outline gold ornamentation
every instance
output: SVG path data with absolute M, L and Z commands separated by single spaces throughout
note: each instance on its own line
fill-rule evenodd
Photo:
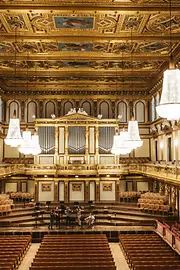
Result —
M 42 184 L 42 192 L 50 192 L 51 190 L 51 185 L 53 184 Z
M 78 183 L 80 184 L 74 183 L 76 184 L 72 184 L 72 191 L 81 191 L 82 189 L 82 184 Z
M 112 183 L 103 183 L 103 191 L 112 191 Z

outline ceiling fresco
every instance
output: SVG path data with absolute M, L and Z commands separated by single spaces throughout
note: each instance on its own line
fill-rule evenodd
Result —
M 107 91 L 117 92 L 117 83 L 120 92 L 130 92 L 144 94 L 150 93 L 153 86 L 152 83 L 156 84 L 162 77 L 162 73 L 169 66 L 170 52 L 172 51 L 175 63 L 179 68 L 180 50 L 180 1 L 172 0 L 172 12 L 170 18 L 169 5 L 169 0 L 83 0 L 60 0 L 43 0 L 37 1 L 21 0 L 0 0 L 0 86 L 6 94 L 26 90 L 29 83 L 29 92 L 31 88 L 43 90 L 45 82 L 50 91 L 62 93 L 66 87 L 73 93 L 80 91 L 87 87 L 94 93 L 99 91 L 103 92 L 103 88 Z M 170 49 L 170 25 L 172 36 L 172 46 Z M 14 84 L 18 84 L 18 88 L 14 89 Z

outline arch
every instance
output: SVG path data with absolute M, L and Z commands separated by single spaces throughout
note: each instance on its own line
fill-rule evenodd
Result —
M 122 101 L 121 101 L 117 103 L 117 113 L 116 117 L 118 118 L 119 115 L 123 116 L 122 117 L 120 120 L 120 122 L 125 123 L 127 122 L 127 106 L 126 102 Z
M 82 101 L 81 107 L 82 107 L 84 111 L 86 111 L 88 115 L 92 115 L 92 104 L 88 101 L 84 101 L 83 103 Z
M 135 105 L 135 117 L 138 122 L 144 123 L 145 121 L 145 106 L 144 102 L 140 101 L 137 101 Z
M 73 104 L 74 103 L 70 101 L 66 101 L 65 103 L 64 101 L 63 108 L 63 115 L 65 115 L 69 112 L 71 108 L 74 108 Z
M 34 122 L 34 118 L 31 116 L 35 115 L 37 118 L 37 103 L 34 101 L 29 101 L 27 104 L 27 108 L 26 121 L 27 123 Z
M 16 111 L 16 117 L 19 118 L 20 118 L 20 106 L 18 102 L 19 101 L 14 100 L 10 102 L 8 108 L 9 106 L 9 112 L 8 113 L 9 119 L 8 120 L 11 118 L 13 118 L 14 111 Z
M 102 118 L 106 118 L 104 119 L 109 118 L 110 118 L 110 107 L 108 102 L 106 101 L 102 101 L 99 105 L 99 114 L 102 114 Z
M 152 117 L 152 121 L 156 120 L 155 119 L 155 104 L 154 97 L 152 97 L 151 104 L 151 109 Z
M 54 114 L 55 114 L 55 103 L 52 101 L 48 101 L 47 103 L 46 101 L 45 108 L 45 118 L 51 118 L 51 115 Z

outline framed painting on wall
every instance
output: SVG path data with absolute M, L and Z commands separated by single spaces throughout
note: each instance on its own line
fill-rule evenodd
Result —
M 103 191 L 112 191 L 112 183 L 103 183 Z
M 50 192 L 51 190 L 51 184 L 49 184 L 45 183 L 47 184 L 42 184 L 42 192 Z
M 81 191 L 82 187 L 82 186 L 81 182 L 80 184 L 75 183 L 77 184 L 72 184 L 72 191 Z

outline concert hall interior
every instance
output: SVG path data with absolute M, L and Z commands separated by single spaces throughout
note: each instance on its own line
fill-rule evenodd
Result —
M 180 0 L 12 0 L 0 0 L 0 270 L 16 269 L 21 270 L 62 270 L 124 270 L 128 269 L 137 270 L 180 269 L 180 170 L 180 6 Z

